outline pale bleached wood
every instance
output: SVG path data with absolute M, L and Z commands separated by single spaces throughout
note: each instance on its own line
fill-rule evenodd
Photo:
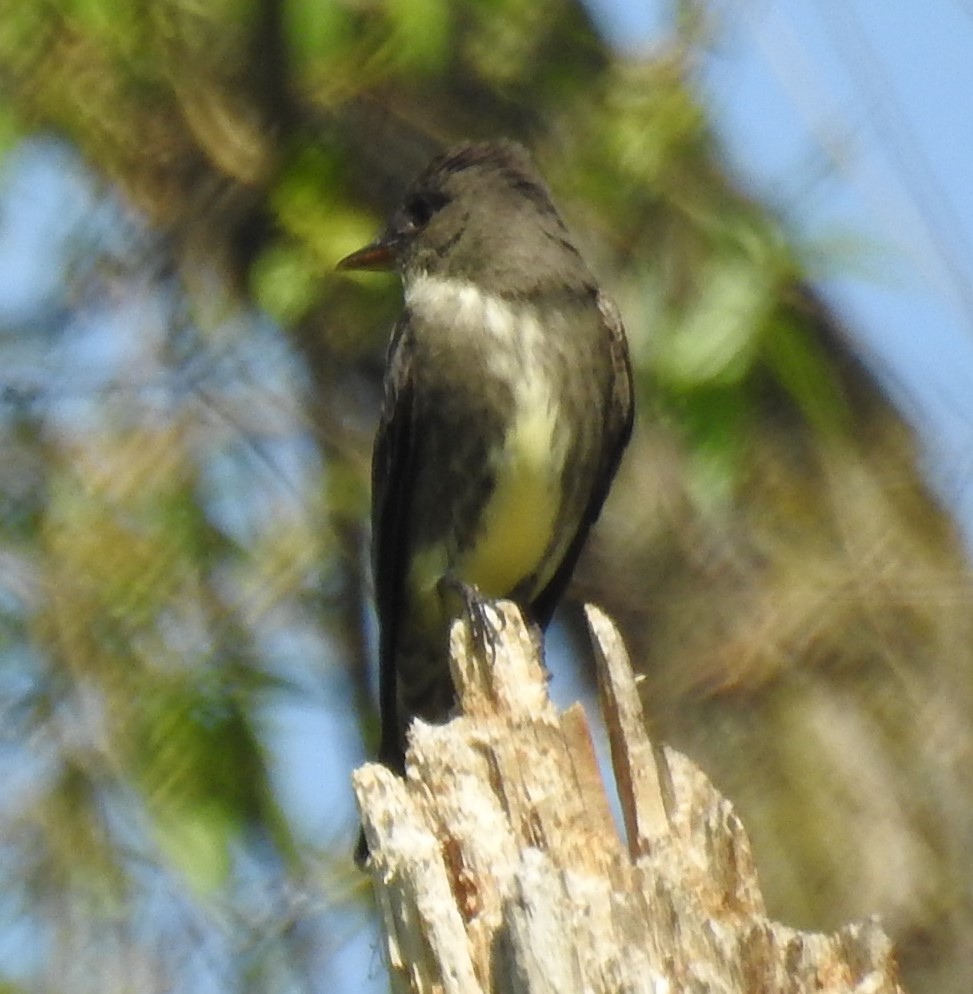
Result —
M 412 724 L 404 781 L 375 763 L 355 771 L 354 784 L 371 852 L 369 864 L 386 936 L 387 957 L 394 991 L 502 994 L 642 992 L 646 994 L 901 994 L 889 942 L 876 922 L 853 923 L 830 935 L 800 932 L 767 919 L 748 839 L 730 804 L 686 757 L 650 741 L 625 647 L 610 620 L 596 608 L 587 607 L 618 794 L 628 840 L 624 845 L 618 837 L 583 712 L 578 704 L 559 713 L 547 695 L 547 675 L 534 640 L 513 604 L 502 602 L 486 607 L 490 647 L 476 647 L 465 624 L 455 624 L 451 638 L 453 676 L 459 699 L 458 715 L 445 725 Z

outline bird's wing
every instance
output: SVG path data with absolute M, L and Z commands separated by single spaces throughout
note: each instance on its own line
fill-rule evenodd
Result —
M 375 594 L 379 626 L 379 691 L 382 737 L 379 759 L 400 771 L 402 766 L 401 741 L 397 715 L 396 652 L 402 608 L 404 576 L 408 563 L 408 530 L 414 486 L 417 434 L 415 427 L 413 362 L 411 349 L 406 347 L 410 336 L 410 317 L 407 312 L 400 319 L 393 332 L 389 348 L 383 407 L 373 452 L 372 467 L 372 539 Z
M 577 531 L 553 577 L 531 604 L 532 617 L 543 628 L 549 623 L 556 607 L 568 584 L 589 532 L 599 515 L 609 491 L 625 448 L 631 436 L 634 419 L 634 384 L 630 358 L 623 324 L 617 307 L 600 291 L 596 302 L 608 336 L 613 377 L 612 397 L 606 407 L 602 458 L 588 502 Z

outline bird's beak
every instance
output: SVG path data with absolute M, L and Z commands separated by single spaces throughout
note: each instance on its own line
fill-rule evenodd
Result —
M 357 270 L 387 270 L 393 267 L 393 258 L 388 239 L 380 238 L 345 257 L 337 263 L 336 270 L 342 271 Z

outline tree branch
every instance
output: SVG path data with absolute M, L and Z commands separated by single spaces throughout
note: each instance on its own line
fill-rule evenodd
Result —
M 628 843 L 627 852 L 618 838 L 582 708 L 576 704 L 559 714 L 547 696 L 546 673 L 536 647 L 515 606 L 504 601 L 490 606 L 496 630 L 493 651 L 478 655 L 462 622 L 454 625 L 451 642 L 453 675 L 459 698 L 459 716 L 442 726 L 413 723 L 404 779 L 373 763 L 355 771 L 354 783 L 371 852 L 370 866 L 385 930 L 393 990 L 400 992 L 573 994 L 592 991 L 713 992 L 902 994 L 889 942 L 875 921 L 851 924 L 830 935 L 800 932 L 767 919 L 747 836 L 730 805 L 687 758 L 648 739 L 633 674 L 618 632 L 605 614 L 590 605 L 586 612 L 595 644 L 602 701 Z

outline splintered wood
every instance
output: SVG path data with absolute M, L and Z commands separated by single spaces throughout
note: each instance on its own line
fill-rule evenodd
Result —
M 557 712 L 547 693 L 547 676 L 536 645 L 513 604 L 501 601 L 486 608 L 492 628 L 487 646 L 477 643 L 463 622 L 452 628 L 452 669 L 459 700 L 458 716 L 445 725 L 412 724 L 404 780 L 375 763 L 355 772 L 354 784 L 371 853 L 369 864 L 383 923 L 393 991 L 438 994 L 586 994 L 600 992 L 751 994 L 901 994 L 889 941 L 875 921 L 850 924 L 832 934 L 802 933 L 767 919 L 746 834 L 738 818 L 701 771 L 680 754 L 654 745 L 647 736 L 634 678 L 622 641 L 606 614 L 588 607 L 615 782 L 627 839 L 620 841 L 581 706 Z

